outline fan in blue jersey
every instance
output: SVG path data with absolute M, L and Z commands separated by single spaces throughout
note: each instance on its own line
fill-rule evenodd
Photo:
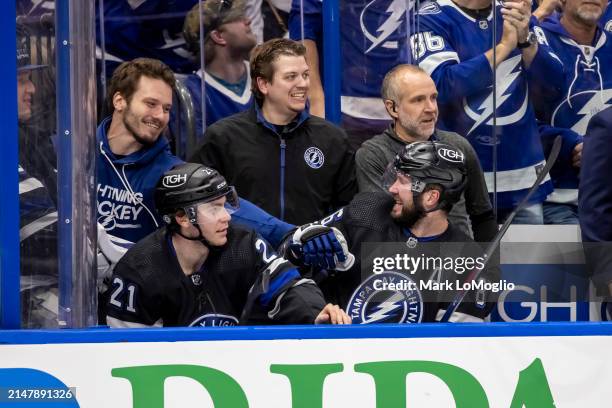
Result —
M 240 0 L 231 2 L 216 0 L 210 0 L 202 5 L 203 25 L 206 34 L 203 43 L 203 48 L 205 61 L 204 70 L 200 69 L 197 73 L 187 76 L 184 82 L 192 97 L 196 122 L 197 135 L 203 135 L 203 114 L 207 127 L 220 119 L 245 110 L 249 107 L 252 101 L 251 85 L 248 60 L 249 54 L 256 44 L 256 38 L 250 27 L 252 21 L 245 15 L 245 2 Z M 201 44 L 200 39 L 199 5 L 195 5 L 187 15 L 184 26 L 184 35 L 189 49 L 200 59 Z M 202 75 L 204 71 L 204 93 L 205 113 L 202 112 Z
M 47 187 L 45 183 L 55 178 L 40 179 L 31 175 L 54 174 L 54 169 L 46 166 L 50 162 L 39 157 L 39 153 L 35 149 L 27 153 L 32 156 L 38 157 L 42 160 L 25 160 L 25 154 L 20 154 L 18 169 L 19 178 L 20 252 L 20 290 L 22 310 L 22 326 L 29 328 L 46 328 L 57 327 L 57 286 L 58 282 L 57 233 L 57 224 L 58 214 L 55 204 L 55 198 L 51 192 L 55 192 L 55 186 Z M 45 66 L 31 64 L 29 43 L 30 39 L 23 31 L 18 33 L 17 46 L 17 95 L 18 121 L 20 125 L 19 139 L 26 137 L 20 126 L 32 121 L 32 102 L 36 89 L 31 79 L 32 72 Z
M 534 112 L 529 99 L 526 74 L 544 76 L 550 81 L 562 76 L 563 68 L 559 62 L 550 58 L 547 47 L 538 45 L 529 29 L 530 25 L 531 4 L 524 1 L 492 4 L 491 0 L 471 1 L 469 9 L 465 0 L 441 0 L 435 3 L 426 3 L 419 10 L 417 21 L 417 33 L 410 38 L 413 57 L 433 78 L 439 91 L 438 102 L 440 110 L 439 128 L 456 132 L 468 138 L 477 153 L 482 164 L 489 193 L 497 192 L 492 201 L 497 204 L 499 220 L 504 219 L 523 197 L 536 180 L 539 169 L 544 165 L 544 156 L 538 133 Z M 550 178 L 546 177 L 526 208 L 518 213 L 514 223 L 543 223 L 542 202 L 552 190 Z M 493 66 L 496 66 L 496 95 L 493 94 Z M 495 60 L 490 41 L 496 35 Z M 493 10 L 496 14 L 497 32 L 493 32 Z M 496 116 L 497 133 L 493 134 L 494 116 Z
M 352 147 L 356 150 L 362 142 L 383 131 L 390 122 L 384 106 L 379 97 L 381 84 L 385 74 L 393 67 L 401 63 L 411 62 L 405 45 L 407 37 L 407 6 L 410 2 L 403 0 L 375 0 L 371 1 L 343 0 L 340 3 L 341 66 L 342 74 L 341 101 L 342 125 L 347 132 Z M 296 40 L 305 39 L 304 44 L 309 51 L 308 60 L 311 67 L 311 113 L 320 116 L 324 116 L 323 92 L 319 72 L 319 57 L 323 48 L 322 0 L 293 0 L 289 23 L 290 37 Z M 303 3 L 303 21 L 300 7 Z M 320 61 L 322 64 L 331 62 Z
M 104 10 L 102 19 L 99 15 L 96 21 L 97 43 L 98 47 L 97 54 L 101 58 L 103 45 L 107 73 L 109 77 L 114 70 L 121 62 L 140 57 L 148 57 L 161 60 L 175 72 L 188 74 L 198 69 L 199 64 L 193 60 L 193 55 L 187 48 L 182 33 L 185 16 L 192 7 L 198 4 L 198 0 L 103 0 L 103 6 Z M 254 21 L 253 25 L 257 27 L 257 36 L 260 41 L 263 35 L 263 24 L 260 7 L 261 0 L 249 1 L 246 14 Z M 97 0 L 95 8 L 98 13 L 98 4 L 101 0 Z
M 100 59 L 103 45 L 105 52 L 104 56 L 108 77 L 120 63 L 139 57 L 149 57 L 161 60 L 169 66 L 173 71 L 187 73 L 192 72 L 196 67 L 193 62 L 191 53 L 186 49 L 182 33 L 183 22 L 186 14 L 198 0 L 143 0 L 139 1 L 117 0 L 103 0 L 103 16 L 98 16 L 96 22 L 98 53 Z M 96 13 L 99 5 L 96 4 Z
M 544 122 L 540 129 L 544 146 L 549 147 L 556 135 L 561 134 L 564 141 L 562 153 L 551 172 L 555 190 L 548 198 L 544 207 L 545 223 L 556 224 L 577 224 L 578 175 L 582 145 L 582 140 L 591 117 L 612 104 L 612 72 L 609 68 L 612 63 L 612 37 L 598 24 L 607 5 L 606 0 L 589 1 L 579 0 L 566 0 L 563 15 L 554 14 L 543 21 L 535 30 L 540 42 L 549 46 L 567 68 L 562 82 L 542 81 L 531 81 L 530 85 L 538 118 Z

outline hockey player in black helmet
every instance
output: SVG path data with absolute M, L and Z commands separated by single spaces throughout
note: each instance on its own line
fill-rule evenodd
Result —
M 390 164 L 383 176 L 383 185 L 392 195 L 396 202 L 391 214 L 399 222 L 409 227 L 428 214 L 441 209 L 447 216 L 454 203 L 458 201 L 466 184 L 466 175 L 464 154 L 458 149 L 446 144 L 434 141 L 412 143 L 405 146 Z M 407 204 L 405 197 L 408 190 L 412 196 L 412 205 Z M 435 198 L 435 204 L 424 208 L 424 202 L 430 202 Z M 427 197 L 423 195 L 430 191 L 435 197 Z M 448 222 L 446 216 L 443 221 Z
M 229 186 L 225 180 L 216 170 L 192 163 L 188 163 L 178 166 L 165 173 L 158 183 L 155 193 L 155 200 L 156 208 L 168 226 L 169 230 L 188 240 L 195 241 L 200 241 L 210 250 L 215 250 L 225 245 L 227 241 L 226 234 L 230 217 L 239 207 L 239 202 L 237 194 L 233 186 Z M 178 211 L 185 216 L 197 231 L 197 235 L 193 236 L 185 235 L 175 217 Z M 217 221 L 222 228 L 218 230 L 202 232 L 203 225 L 198 222 L 199 216 L 207 220 L 214 219 L 217 213 L 223 215 Z
M 318 222 L 300 227 L 287 238 L 280 249 L 296 262 L 301 262 L 303 274 L 310 273 L 322 289 L 327 301 L 337 303 L 344 308 L 355 323 L 406 323 L 433 322 L 440 319 L 456 291 L 447 286 L 444 290 L 436 290 L 438 282 L 460 282 L 466 266 L 456 263 L 439 268 L 437 263 L 423 264 L 427 258 L 453 259 L 477 258 L 483 251 L 471 238 L 448 222 L 448 212 L 461 195 L 466 183 L 465 161 L 463 152 L 452 146 L 435 141 L 407 144 L 389 165 L 382 180 L 389 194 L 370 192 L 357 194 L 349 205 Z M 482 321 L 492 309 L 492 293 L 474 290 L 452 316 L 451 321 Z M 320 228 L 320 239 L 301 242 L 305 231 L 310 231 Z M 493 268 L 480 275 L 488 282 L 498 281 L 498 270 Z M 328 263 L 327 271 L 323 273 L 308 271 L 307 266 Z M 355 262 L 349 268 L 342 262 L 333 263 L 351 255 L 355 255 Z M 300 250 L 310 253 L 309 263 L 298 257 Z M 418 265 L 403 260 L 421 258 Z M 344 240 L 347 244 L 348 252 L 340 245 Z
M 231 326 L 239 324 L 275 324 L 350 323 L 348 316 L 337 306 L 325 304 L 322 294 L 313 281 L 303 278 L 291 263 L 277 255 L 267 242 L 253 231 L 229 224 L 231 213 L 237 209 L 238 202 L 236 192 L 216 170 L 192 163 L 184 163 L 165 173 L 156 185 L 155 200 L 157 208 L 167 225 L 132 246 L 114 269 L 107 307 L 107 323 L 112 327 L 179 326 Z

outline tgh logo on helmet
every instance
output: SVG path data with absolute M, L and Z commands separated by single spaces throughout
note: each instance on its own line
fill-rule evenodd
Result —
M 450 162 L 457 163 L 463 163 L 464 161 L 464 155 L 461 151 L 444 147 L 442 147 L 437 150 L 439 156 L 443 159 Z
M 187 181 L 187 174 L 172 174 L 170 175 L 166 175 L 163 179 L 162 184 L 164 187 L 171 188 L 175 188 L 180 186 L 186 183 Z

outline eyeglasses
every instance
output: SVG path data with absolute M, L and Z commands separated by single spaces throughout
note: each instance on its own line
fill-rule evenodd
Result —
M 220 0 L 216 11 L 216 15 L 211 21 L 208 28 L 208 33 L 218 28 L 226 15 L 232 8 L 233 4 L 233 0 Z
M 218 7 L 217 12 L 218 15 L 222 13 L 226 12 L 231 9 L 233 4 L 233 0 L 221 0 L 219 3 Z

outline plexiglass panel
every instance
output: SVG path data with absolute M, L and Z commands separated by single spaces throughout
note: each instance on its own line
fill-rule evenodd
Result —
M 19 134 L 19 173 L 21 284 L 22 327 L 32 328 L 80 327 L 93 325 L 96 321 L 95 252 L 95 240 L 93 188 L 94 172 L 95 86 L 93 67 L 93 5 L 80 2 L 23 2 L 17 2 L 17 95 Z
M 44 8 L 22 2 L 17 8 L 17 95 L 19 134 L 19 166 L 20 238 L 21 275 L 20 284 L 22 316 L 22 328 L 51 328 L 58 327 L 59 280 L 58 269 L 58 199 L 56 138 L 56 114 L 55 105 L 56 85 L 54 51 L 55 41 L 54 4 Z

